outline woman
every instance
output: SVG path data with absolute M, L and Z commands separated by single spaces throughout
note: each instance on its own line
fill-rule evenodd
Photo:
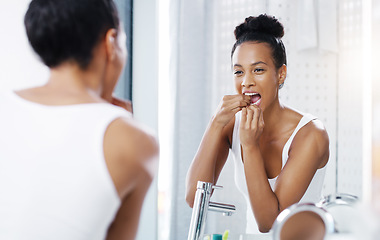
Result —
M 268 232 L 277 216 L 282 210 L 299 201 L 316 202 L 320 199 L 326 164 L 329 157 L 329 141 L 328 136 L 321 122 L 310 114 L 305 114 L 284 105 L 279 100 L 278 91 L 283 86 L 287 73 L 285 49 L 281 39 L 284 33 L 282 24 L 272 16 L 261 15 L 257 17 L 247 17 L 245 22 L 236 27 L 235 32 L 236 41 L 232 49 L 231 57 L 236 91 L 236 95 L 224 96 L 204 135 L 196 155 L 188 171 L 186 197 L 187 203 L 192 206 L 198 180 L 216 183 L 227 158 L 230 148 L 235 160 L 235 182 L 247 201 L 247 233 Z
M 25 16 L 25 26 L 30 44 L 41 59 L 50 69 L 50 76 L 46 84 L 38 87 L 0 94 L 0 189 L 0 239 L 20 239 L 42 240 L 58 239 L 67 240 L 134 239 L 144 198 L 154 176 L 158 155 L 158 146 L 154 137 L 142 126 L 132 119 L 127 103 L 112 97 L 112 92 L 124 66 L 126 55 L 125 43 L 126 37 L 121 27 L 116 7 L 113 0 L 32 0 Z

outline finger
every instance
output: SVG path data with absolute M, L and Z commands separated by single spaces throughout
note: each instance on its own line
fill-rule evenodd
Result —
M 247 115 L 246 126 L 247 128 L 251 128 L 252 126 L 252 121 L 254 117 L 254 112 L 252 108 L 250 107 L 248 107 L 247 110 Z
M 241 111 L 242 111 L 241 116 L 241 121 L 240 126 L 243 126 L 244 123 L 244 126 L 247 120 L 247 108 L 242 108 Z
M 226 101 L 231 100 L 236 101 L 234 100 L 239 100 L 250 101 L 250 98 L 252 97 L 242 94 L 237 94 L 233 95 L 226 95 L 222 98 Z
M 233 115 L 240 111 L 244 108 L 250 105 L 250 98 L 251 97 L 240 94 L 237 95 L 227 95 L 223 96 L 222 102 L 220 108 L 223 109 L 225 110 L 223 111 L 231 111 Z
M 250 103 L 251 105 L 250 100 L 245 100 L 245 99 L 241 101 L 240 100 L 239 105 L 242 107 L 246 107 L 250 105 Z
M 230 110 L 237 112 L 241 111 L 243 108 L 246 108 L 246 106 L 237 106 L 233 108 Z
M 250 108 L 252 112 L 253 110 L 253 115 L 254 115 L 252 119 L 252 127 L 257 128 L 258 128 L 259 124 L 260 115 L 261 110 L 258 106 L 254 105 L 252 105 L 248 108 Z
M 246 95 L 240 95 L 241 99 L 240 97 L 241 100 L 239 101 L 241 106 L 249 106 L 251 104 L 250 99 L 251 101 L 251 97 Z
M 133 106 L 131 101 L 130 101 L 126 103 L 126 108 L 125 109 L 129 112 L 133 114 Z
M 236 104 L 232 106 L 231 106 L 230 110 L 235 114 L 248 106 L 247 104 Z
M 117 106 L 125 108 L 126 104 L 125 102 L 118 100 L 120 99 L 113 98 L 112 100 L 112 104 Z
M 120 104 L 124 102 L 125 101 L 117 97 L 113 96 L 112 95 L 112 99 L 111 102 L 115 104 Z
M 246 101 L 250 101 L 251 98 L 252 97 L 247 95 L 241 94 L 238 95 L 242 96 L 242 98 Z
M 232 98 L 223 100 L 226 106 L 230 106 L 230 109 L 242 108 L 250 105 L 250 98 L 244 98 L 246 97 L 242 95 Z
M 114 97 L 113 97 L 111 101 L 111 102 L 113 105 L 121 107 L 130 112 L 133 113 L 133 109 L 132 102 L 129 100 L 124 100 Z
M 259 127 L 263 129 L 265 125 L 264 122 L 263 116 L 263 112 L 261 110 L 260 108 L 260 110 Z
M 251 98 L 251 97 L 246 95 L 240 94 L 236 94 L 238 95 L 229 95 L 225 96 L 225 101 L 240 102 L 244 102 L 249 103 Z

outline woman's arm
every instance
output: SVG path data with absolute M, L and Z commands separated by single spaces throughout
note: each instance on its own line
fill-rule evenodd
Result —
M 211 121 L 204 135 L 198 150 L 191 164 L 187 174 L 186 181 L 186 201 L 191 208 L 193 205 L 196 190 L 197 182 L 200 181 L 210 182 L 215 184 L 224 165 L 226 161 L 228 154 L 229 149 L 228 136 L 223 126 L 211 120 Z M 231 121 L 232 125 L 233 127 L 233 121 Z M 231 129 L 230 127 L 227 128 Z
M 132 191 L 124 198 L 115 218 L 108 230 L 107 236 L 106 240 L 118 240 L 123 239 L 128 240 L 132 240 L 136 238 L 141 212 L 146 194 L 152 181 L 150 177 L 145 174 L 144 172 L 140 172 L 141 176 L 136 182 L 136 185 Z
M 104 140 L 104 150 L 106 162 L 113 181 L 122 203 L 107 233 L 107 240 L 116 240 L 121 239 L 130 240 L 135 239 L 138 227 L 139 220 L 145 196 L 156 173 L 158 164 L 159 146 L 156 137 L 132 119 L 122 119 L 120 118 L 111 123 L 106 132 Z
M 195 157 L 192 162 L 187 174 L 186 183 L 186 200 L 189 206 L 192 207 L 195 195 L 197 182 L 202 181 L 210 182 L 215 184 L 226 161 L 228 155 L 230 144 L 229 136 L 232 134 L 234 123 L 234 117 L 236 113 L 249 104 L 250 97 L 242 95 L 234 95 L 232 96 L 224 96 L 216 114 L 214 116 L 210 122 L 206 130 Z
M 301 129 L 296 136 L 290 149 L 288 161 L 278 177 L 274 191 L 270 187 L 266 173 L 263 158 L 260 151 L 258 141 L 264 126 L 261 110 L 256 106 L 250 106 L 247 110 L 243 110 L 242 115 L 242 120 L 240 132 L 244 161 L 244 167 L 250 200 L 253 212 L 258 225 L 261 232 L 268 232 L 271 228 L 274 221 L 280 212 L 284 209 L 300 200 L 307 189 L 317 169 L 326 164 L 329 155 L 328 140 L 327 134 L 323 127 L 318 121 L 314 121 L 308 124 Z

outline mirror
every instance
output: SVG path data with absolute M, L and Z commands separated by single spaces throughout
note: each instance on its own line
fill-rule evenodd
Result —
M 365 106 L 371 106 L 369 96 L 371 76 L 356 69 L 369 69 L 364 63 L 371 57 L 370 44 L 366 44 L 368 29 L 363 25 L 363 21 L 371 21 L 369 11 L 375 11 L 376 6 L 368 9 L 367 1 L 360 0 L 344 1 L 271 1 L 247 0 L 235 1 L 231 0 L 205 1 L 194 4 L 189 0 L 170 2 L 170 7 L 164 15 L 167 19 L 168 37 L 161 42 L 160 49 L 164 49 L 162 56 L 169 58 L 166 78 L 162 78 L 161 87 L 167 90 L 160 92 L 163 96 L 159 113 L 165 121 L 158 127 L 163 139 L 162 146 L 165 156 L 161 161 L 163 171 L 159 175 L 159 188 L 162 205 L 160 228 L 165 233 L 162 238 L 179 239 L 186 235 L 190 222 L 191 210 L 184 201 L 185 190 L 183 188 L 188 167 L 196 152 L 205 129 L 223 95 L 235 93 L 231 69 L 230 51 L 234 42 L 233 29 L 248 16 L 266 13 L 276 16 L 285 26 L 284 44 L 288 55 L 288 74 L 284 88 L 280 90 L 281 100 L 298 110 L 315 114 L 324 124 L 330 136 L 330 160 L 327 169 L 323 194 L 327 195 L 338 192 L 350 193 L 368 200 L 371 189 L 371 160 L 368 154 L 371 127 L 365 120 L 370 119 L 371 111 Z M 208 218 L 207 233 L 223 233 L 225 229 L 230 229 L 231 234 L 245 232 L 246 206 L 245 200 L 234 183 L 234 167 L 232 161 L 228 160 L 217 183 L 224 186 L 223 192 L 216 192 L 213 196 L 213 201 L 236 204 L 236 214 L 228 218 L 210 214 Z M 373 1 L 373 5 L 379 5 Z

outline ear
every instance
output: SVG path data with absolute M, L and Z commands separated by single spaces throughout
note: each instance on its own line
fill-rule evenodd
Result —
M 279 68 L 278 73 L 279 85 L 282 85 L 285 81 L 287 73 L 287 66 L 284 64 Z
M 110 61 L 114 60 L 115 56 L 116 56 L 117 44 L 117 30 L 115 29 L 110 29 L 106 32 L 105 39 L 105 43 L 107 58 Z

